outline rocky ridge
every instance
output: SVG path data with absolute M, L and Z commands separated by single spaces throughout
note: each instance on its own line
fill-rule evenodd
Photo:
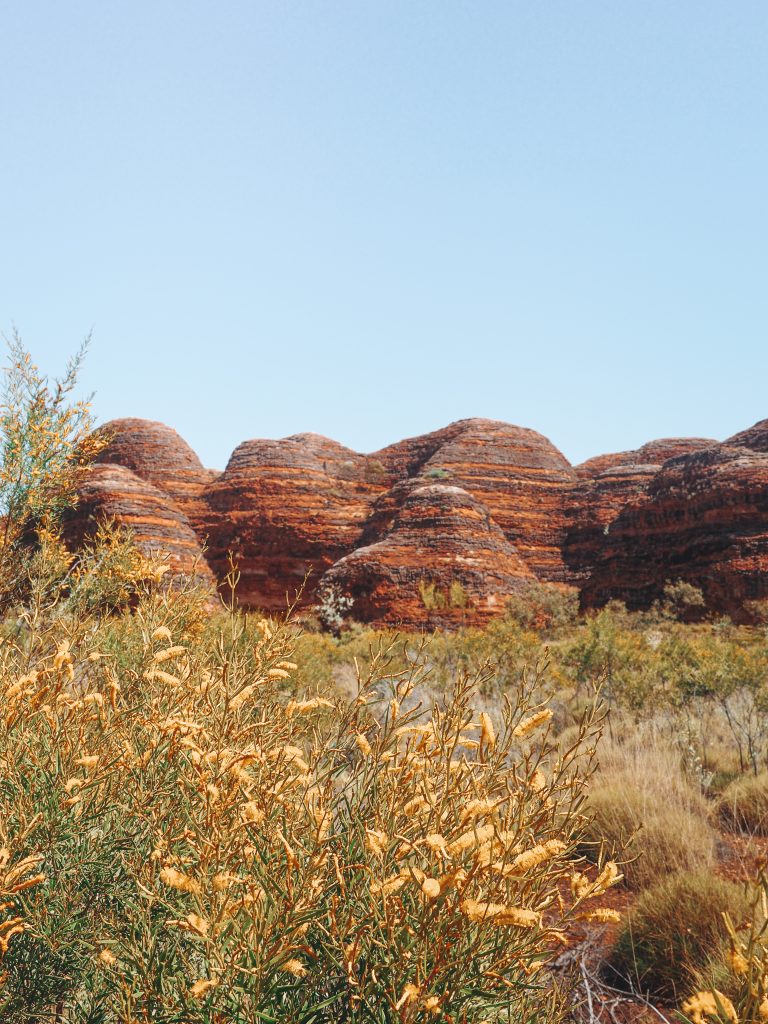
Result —
M 702 588 L 711 609 L 744 618 L 748 601 L 768 597 L 768 420 L 721 443 L 705 439 L 662 439 L 632 451 L 601 456 L 575 467 L 541 433 L 496 421 L 470 418 L 364 456 L 317 434 L 298 434 L 279 440 L 249 440 L 238 446 L 222 474 L 206 470 L 184 439 L 163 424 L 126 418 L 105 425 L 110 441 L 84 483 L 79 508 L 67 527 L 73 545 L 92 533 L 98 518 L 111 518 L 130 527 L 144 549 L 166 548 L 174 571 L 224 583 L 232 554 L 241 575 L 237 598 L 245 606 L 279 612 L 302 590 L 301 604 L 312 605 L 318 587 L 353 598 L 352 618 L 376 624 L 413 627 L 483 623 L 504 608 L 505 599 L 534 580 L 579 588 L 585 608 L 619 597 L 633 607 L 646 607 L 661 596 L 666 582 L 682 578 Z

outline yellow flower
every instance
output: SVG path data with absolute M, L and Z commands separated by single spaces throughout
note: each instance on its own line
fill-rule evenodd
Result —
M 598 908 L 579 915 L 579 919 L 589 921 L 605 923 L 617 923 L 621 921 L 621 914 L 615 910 L 607 908 Z
M 189 991 L 192 997 L 198 999 L 202 998 L 210 989 L 215 988 L 218 984 L 217 980 L 209 979 L 200 979 L 192 985 Z
M 175 645 L 160 651 L 155 654 L 153 659 L 155 663 L 159 664 L 169 660 L 175 659 L 186 653 L 186 647 L 179 645 Z
M 433 833 L 426 836 L 425 843 L 433 853 L 437 853 L 441 857 L 448 858 L 448 850 L 446 841 L 443 836 L 437 833 Z
M 460 903 L 460 910 L 471 922 L 490 921 L 494 924 L 501 925 L 509 925 L 527 928 L 533 927 L 540 923 L 540 914 L 525 908 L 466 899 Z
M 161 868 L 160 875 L 160 879 L 168 886 L 184 892 L 199 894 L 201 890 L 200 884 L 187 875 L 169 866 Z
M 395 1005 L 395 1009 L 399 1010 L 403 1007 L 415 1002 L 418 998 L 420 990 L 416 985 L 408 983 L 404 988 L 400 998 Z
M 733 949 L 729 953 L 728 960 L 733 973 L 738 976 L 743 976 L 747 974 L 749 970 L 749 962 L 740 951 Z
M 537 712 L 520 722 L 513 732 L 514 736 L 520 738 L 528 736 L 533 731 L 551 720 L 553 716 L 553 710 L 546 708 Z
M 440 883 L 437 879 L 431 878 L 425 878 L 421 884 L 421 889 L 423 893 L 428 900 L 433 900 L 439 896 L 441 888 Z
M 296 977 L 304 977 L 307 973 L 307 968 L 297 959 L 289 959 L 283 966 L 282 970 Z
M 385 853 L 388 840 L 386 834 L 381 831 L 366 829 L 366 834 L 365 845 L 367 849 L 377 857 L 382 857 Z
M 595 896 L 600 895 L 623 879 L 623 875 L 619 872 L 617 864 L 612 861 L 608 861 L 596 879 L 590 895 Z
M 205 919 L 194 913 L 191 913 L 186 916 L 186 921 L 191 930 L 202 936 L 206 935 L 209 929 L 209 924 Z
M 469 849 L 482 845 L 494 837 L 495 831 L 494 826 L 488 825 L 481 828 L 467 831 L 449 844 L 448 851 L 451 856 L 457 856 Z
M 739 1021 L 732 1002 L 720 991 L 713 989 L 698 992 L 683 1003 L 682 1009 L 683 1013 L 690 1017 L 694 1024 L 705 1024 L 705 1017 L 719 1018 L 722 1014 L 735 1024 Z
M 245 803 L 240 806 L 240 817 L 243 824 L 261 824 L 265 819 L 265 815 L 256 801 L 252 800 Z
M 372 748 L 366 736 L 361 733 L 355 733 L 355 742 L 358 748 L 364 757 L 370 757 L 372 753 Z
M 408 875 L 394 875 L 380 883 L 371 882 L 371 891 L 373 895 L 379 895 L 386 896 L 391 895 L 398 891 L 406 883 Z
M 496 738 L 493 723 L 490 717 L 487 713 L 483 712 L 480 716 L 481 727 L 482 731 L 482 740 L 489 750 L 493 750 L 496 743 Z
M 538 845 L 516 856 L 509 866 L 509 874 L 521 874 L 540 864 L 545 862 L 562 853 L 567 849 L 566 844 L 559 840 L 553 839 L 543 844 Z

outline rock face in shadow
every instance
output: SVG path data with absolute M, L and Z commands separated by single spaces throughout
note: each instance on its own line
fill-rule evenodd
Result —
M 311 606 L 320 581 L 354 597 L 353 619 L 410 626 L 485 622 L 526 579 L 579 586 L 585 608 L 616 598 L 642 608 L 660 596 L 666 582 L 682 578 L 703 588 L 711 609 L 740 616 L 745 602 L 768 594 L 768 419 L 720 444 L 706 439 L 662 439 L 632 451 L 603 455 L 574 468 L 546 438 L 534 431 L 492 420 L 467 419 L 364 456 L 317 434 L 298 434 L 279 440 L 249 440 L 238 446 L 221 474 L 206 469 L 179 434 L 160 423 L 125 418 L 105 425 L 111 441 L 83 486 L 79 510 L 67 526 L 73 541 L 82 540 L 100 515 L 130 526 L 143 547 L 167 547 L 175 570 L 188 573 L 204 550 L 197 572 L 225 583 L 231 553 L 241 574 L 237 597 L 244 606 L 279 612 L 293 599 L 307 577 L 300 603 Z
M 146 554 L 166 552 L 171 572 L 197 578 L 213 585 L 213 575 L 204 558 L 199 540 L 186 515 L 165 493 L 124 466 L 108 463 L 98 463 L 91 468 L 80 487 L 80 501 L 75 513 L 64 521 L 64 535 L 69 544 L 76 548 L 95 533 L 99 520 L 113 521 L 131 530 L 139 548 Z
M 580 584 L 589 578 L 605 547 L 612 523 L 625 507 L 638 499 L 646 490 L 665 462 L 672 458 L 702 450 L 716 443 L 708 439 L 693 438 L 689 439 L 664 439 L 650 442 L 639 449 L 600 456 L 589 460 L 576 467 L 578 483 L 570 494 L 567 517 L 568 525 L 564 541 L 563 557 L 573 583 Z
M 670 460 L 658 471 L 638 500 L 627 505 L 612 522 L 593 572 L 581 590 L 584 607 L 598 606 L 613 598 L 624 601 L 631 609 L 646 608 L 662 595 L 665 583 L 682 579 L 702 589 L 709 609 L 743 619 L 750 617 L 744 602 L 768 597 L 768 454 L 728 443 Z
M 492 518 L 486 506 L 460 487 L 441 484 L 426 485 L 414 480 L 386 536 L 376 543 L 361 547 L 337 561 L 324 576 L 322 583 L 352 597 L 356 616 L 373 624 L 412 627 L 456 626 L 466 622 L 481 624 L 501 611 L 507 598 L 536 577 Z

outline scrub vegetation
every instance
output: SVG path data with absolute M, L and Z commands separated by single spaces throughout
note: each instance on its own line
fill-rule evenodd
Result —
M 736 627 L 728 621 L 682 623 L 697 594 L 670 585 L 666 601 L 646 614 L 630 614 L 619 604 L 580 618 L 573 594 L 536 584 L 487 628 L 425 637 L 377 632 L 344 622 L 338 595 L 324 596 L 317 617 L 251 615 L 222 604 L 197 583 L 170 581 L 164 555 L 139 551 L 129 536 L 109 522 L 76 554 L 61 540 L 60 521 L 96 453 L 88 403 L 72 400 L 79 362 L 52 386 L 36 369 L 18 338 L 12 338 L 0 427 L 3 542 L 0 551 L 0 1018 L 5 1021 L 105 1024 L 408 1022 L 615 1021 L 619 997 L 666 1014 L 679 1007 L 690 1020 L 768 1020 L 765 880 L 762 873 L 768 828 L 768 637 L 764 627 Z

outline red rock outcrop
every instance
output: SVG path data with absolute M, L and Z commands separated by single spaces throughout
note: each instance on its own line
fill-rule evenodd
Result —
M 417 627 L 456 626 L 466 622 L 480 624 L 502 611 L 507 598 L 536 577 L 489 514 L 488 508 L 460 487 L 441 484 L 424 485 L 421 481 L 413 481 L 388 534 L 377 543 L 361 547 L 337 561 L 324 575 L 321 584 L 353 597 L 352 617 L 378 625 Z
M 715 439 L 703 438 L 664 438 L 648 442 L 637 449 L 596 456 L 576 466 L 575 473 L 579 479 L 594 479 L 606 470 L 617 467 L 636 466 L 652 466 L 659 467 L 671 458 L 693 453 L 718 443 Z
M 627 505 L 611 523 L 593 572 L 581 591 L 584 606 L 598 606 L 613 598 L 624 601 L 631 609 L 645 608 L 662 596 L 664 584 L 680 579 L 702 588 L 709 610 L 729 613 L 738 619 L 744 617 L 744 601 L 768 597 L 768 454 L 728 443 L 667 461 L 636 500 Z
M 569 581 L 569 573 L 562 556 L 568 498 L 576 477 L 570 463 L 548 439 L 535 431 L 492 420 L 469 419 L 459 421 L 439 431 L 392 445 L 372 455 L 395 478 L 417 478 L 427 483 L 440 481 L 465 489 L 487 508 L 496 523 L 538 577 L 548 581 Z M 397 487 L 382 500 L 375 510 L 379 529 L 383 529 L 397 511 Z
M 567 515 L 568 527 L 563 544 L 563 556 L 573 582 L 580 583 L 588 578 L 605 545 L 605 538 L 613 521 L 626 506 L 643 494 L 664 463 L 672 458 L 702 450 L 717 443 L 709 439 L 691 438 L 687 439 L 663 439 L 647 443 L 638 449 L 598 456 L 574 468 L 580 481 L 570 494 Z
M 90 469 L 80 487 L 79 504 L 76 510 L 64 520 L 64 535 L 69 544 L 75 547 L 94 534 L 99 520 L 112 521 L 131 530 L 138 547 L 147 554 L 164 552 L 168 554 L 170 567 L 173 573 L 196 577 L 213 584 L 213 577 L 203 556 L 199 540 L 189 521 L 180 508 L 170 501 L 165 493 L 124 466 L 100 462 Z
M 98 458 L 96 463 L 106 463 L 123 466 L 167 494 L 182 507 L 197 511 L 200 494 L 204 488 L 217 474 L 205 469 L 195 453 L 176 431 L 159 422 L 130 418 L 112 420 L 99 429 L 98 433 L 106 435 L 110 441 Z
M 768 452 L 768 419 L 757 422 L 751 427 L 731 437 L 724 442 L 727 445 L 735 447 L 745 447 L 757 452 Z
M 300 589 L 309 572 L 303 599 L 309 601 L 324 570 L 358 544 L 374 499 L 383 492 L 391 480 L 381 463 L 316 434 L 299 434 L 280 440 L 255 440 L 242 443 L 232 455 L 225 471 L 206 488 L 203 496 L 207 511 L 197 528 L 207 535 L 207 558 L 217 578 L 223 580 L 228 568 L 228 552 L 232 552 L 240 570 L 239 599 L 244 605 L 272 610 L 284 609 Z
M 317 434 L 299 434 L 280 440 L 253 440 L 239 446 L 220 476 L 205 469 L 189 446 L 170 427 L 141 420 L 123 419 L 105 425 L 111 441 L 84 485 L 80 510 L 67 527 L 72 538 L 82 538 L 101 514 L 131 527 L 145 549 L 166 547 L 178 572 L 191 572 L 203 543 L 208 547 L 197 571 L 224 582 L 232 552 L 240 570 L 239 600 L 246 606 L 282 610 L 311 572 L 302 600 L 310 604 L 320 579 L 353 593 L 356 618 L 409 625 L 484 621 L 525 578 L 580 584 L 585 607 L 618 597 L 633 607 L 645 607 L 661 594 L 665 582 L 681 578 L 702 587 L 712 609 L 739 614 L 744 601 L 768 594 L 768 419 L 720 444 L 703 439 L 662 439 L 632 451 L 600 456 L 574 468 L 548 440 L 534 431 L 491 420 L 469 419 L 364 456 Z M 466 594 L 465 606 L 450 602 L 451 586 L 455 595 Z

